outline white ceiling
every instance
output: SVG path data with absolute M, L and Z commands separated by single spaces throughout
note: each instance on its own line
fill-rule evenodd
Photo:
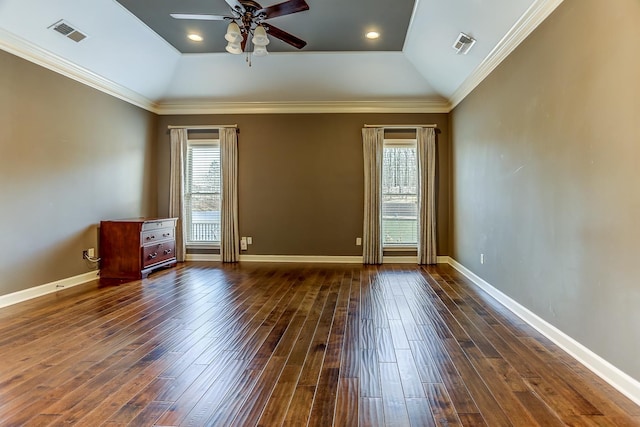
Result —
M 115 0 L 0 0 L 0 48 L 152 111 L 160 113 L 251 112 L 391 111 L 406 112 L 447 112 L 459 102 L 563 1 L 555 0 L 417 0 L 402 52 L 282 52 L 255 59 L 249 68 L 244 57 L 223 53 L 181 54 Z M 90 36 L 79 43 L 74 42 L 47 27 L 62 18 Z M 451 46 L 461 30 L 478 40 L 468 55 L 457 55 Z M 315 0 L 308 0 L 311 11 Z

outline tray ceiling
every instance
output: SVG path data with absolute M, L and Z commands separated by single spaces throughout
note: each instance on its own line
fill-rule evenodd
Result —
M 414 0 L 307 0 L 310 10 L 267 20 L 282 29 L 308 42 L 304 52 L 379 51 L 401 51 L 414 7 Z M 224 38 L 227 24 L 225 21 L 201 21 L 172 19 L 171 13 L 230 15 L 230 10 L 225 0 L 156 0 L 149 2 L 134 0 L 116 0 L 124 7 L 160 36 L 182 53 L 204 53 L 225 52 L 226 42 Z M 288 52 L 296 49 L 272 37 L 268 48 L 270 52 Z M 365 32 L 376 30 L 384 36 L 374 41 L 366 39 Z M 197 33 L 205 39 L 201 42 L 194 42 L 187 39 L 188 33 Z M 285 0 L 261 0 L 259 4 L 266 7 Z
M 270 55 L 253 59 L 251 68 L 243 56 L 223 53 L 225 24 L 219 21 L 200 22 L 205 41 L 197 47 L 186 42 L 189 21 L 179 22 L 169 17 L 169 13 L 204 13 L 225 14 L 225 0 L 55 0 L 0 0 L 0 49 L 14 54 L 149 110 L 166 114 L 229 112 L 446 112 L 458 103 L 552 12 L 563 0 L 307 0 L 311 10 L 272 19 L 273 24 L 307 41 L 309 45 L 299 52 L 276 40 L 269 45 Z M 451 46 L 461 31 L 478 40 L 468 55 L 457 55 Z M 88 36 L 78 43 L 50 28 L 62 19 Z M 381 38 L 372 44 L 363 36 L 370 28 L 380 31 Z M 269 6 L 280 1 L 262 1 L 262 6 Z

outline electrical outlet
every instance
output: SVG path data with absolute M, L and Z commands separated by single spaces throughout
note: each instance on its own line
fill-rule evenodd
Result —
M 484 255 L 482 252 L 480 255 L 480 263 L 483 264 L 484 264 Z
M 356 246 L 361 246 L 362 244 L 362 238 L 358 237 L 356 239 Z
M 95 249 L 93 248 L 89 248 L 87 249 L 82 251 L 82 255 L 83 259 L 87 259 L 94 258 L 95 256 Z
M 240 249 L 243 250 L 247 250 L 247 238 L 245 237 L 241 237 L 240 244 Z

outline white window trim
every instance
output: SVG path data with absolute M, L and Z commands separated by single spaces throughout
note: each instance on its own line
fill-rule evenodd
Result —
M 417 151 L 417 139 L 383 139 L 383 151 L 385 147 L 391 146 L 394 148 L 415 148 Z M 386 243 L 382 241 L 383 251 L 392 252 L 416 251 L 418 247 L 418 244 L 412 245 L 408 245 L 405 243 L 400 244 Z
M 191 249 L 220 249 L 220 243 L 190 242 L 186 239 L 187 236 L 185 236 L 185 243 L 186 248 Z M 220 146 L 220 138 L 216 139 L 187 139 L 187 146 L 192 145 L 215 145 Z M 187 170 L 186 163 L 185 165 L 185 171 Z M 187 160 L 185 157 L 185 163 Z
M 417 140 L 415 139 L 384 139 L 383 142 L 383 146 L 392 146 L 402 148 L 402 147 L 411 148 L 417 148 Z

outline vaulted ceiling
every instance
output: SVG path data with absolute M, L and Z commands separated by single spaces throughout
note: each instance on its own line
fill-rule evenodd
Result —
M 224 0 L 0 0 L 0 48 L 157 113 L 394 111 L 401 112 L 446 112 L 458 103 L 560 4 L 562 0 L 379 0 L 307 0 L 309 10 L 273 19 L 272 24 L 309 42 L 305 48 L 298 50 L 272 37 L 268 57 L 254 57 L 250 68 L 242 55 L 231 55 L 224 51 L 226 22 L 177 20 L 170 17 L 169 13 L 228 14 L 229 8 Z M 50 28 L 61 19 L 88 37 L 77 43 Z M 452 46 L 461 31 L 478 40 L 467 55 L 457 55 Z M 377 41 L 366 40 L 364 33 L 374 29 L 382 35 Z M 198 43 L 186 39 L 189 32 L 201 34 L 205 40 Z M 266 7 L 280 2 L 261 0 L 261 6 Z

